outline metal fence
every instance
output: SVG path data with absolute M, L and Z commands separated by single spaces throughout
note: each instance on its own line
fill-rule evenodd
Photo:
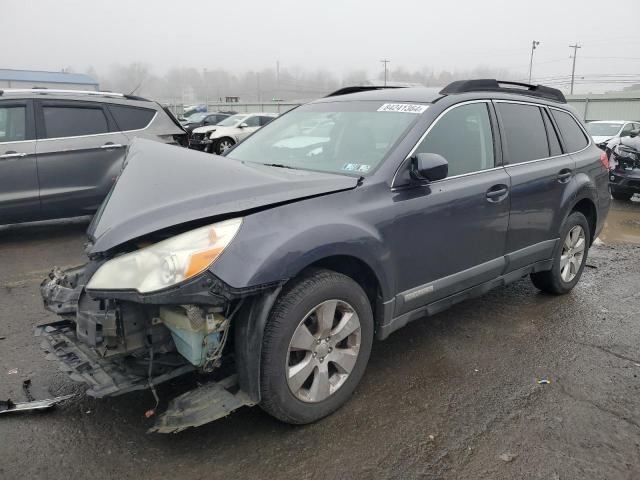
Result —
M 267 113 L 284 113 L 300 105 L 300 103 L 265 102 L 257 103 L 232 103 L 210 102 L 207 105 L 207 111 L 234 111 L 240 113 L 269 112 Z M 167 107 L 177 116 L 181 115 L 184 111 L 184 105 L 168 104 Z
M 575 108 L 582 119 L 586 121 L 605 120 L 640 120 L 640 92 L 623 92 L 616 94 L 594 94 L 581 96 L 575 95 L 567 98 L 568 103 Z

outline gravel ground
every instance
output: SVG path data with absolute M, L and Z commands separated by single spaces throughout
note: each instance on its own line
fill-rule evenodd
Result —
M 0 398 L 23 401 L 22 380 L 30 378 L 37 398 L 76 392 L 79 396 L 46 413 L 0 416 L 0 478 L 66 479 L 71 478 L 194 478 L 305 478 L 580 479 L 640 479 L 640 203 L 615 203 L 600 244 L 593 247 L 581 282 L 571 294 L 561 297 L 540 294 L 526 278 L 477 300 L 468 301 L 434 317 L 412 323 L 383 342 L 376 342 L 366 375 L 351 401 L 334 415 L 313 425 L 294 427 L 277 422 L 257 408 L 245 408 L 220 421 L 175 435 L 146 435 L 150 422 L 143 413 L 154 404 L 149 392 L 139 392 L 112 399 L 96 400 L 82 396 L 82 390 L 46 361 L 32 333 L 34 325 L 55 319 L 42 308 L 37 286 L 52 265 L 69 266 L 83 262 L 85 220 L 0 227 Z M 161 387 L 159 394 L 166 400 L 180 391 L 180 383 Z

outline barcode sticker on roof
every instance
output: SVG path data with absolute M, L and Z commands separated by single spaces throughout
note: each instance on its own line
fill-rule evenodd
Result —
M 386 103 L 379 107 L 377 111 L 382 112 L 392 112 L 411 113 L 420 114 L 427 110 L 428 106 L 429 105 L 411 104 Z

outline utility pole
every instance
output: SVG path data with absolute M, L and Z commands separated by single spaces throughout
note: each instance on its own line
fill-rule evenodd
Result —
M 258 72 L 256 73 L 257 87 L 257 102 L 260 103 L 260 72 Z
M 573 59 L 571 79 L 571 86 L 570 93 L 573 94 L 574 90 L 575 68 L 576 63 L 577 49 L 581 48 L 581 46 L 577 44 L 577 41 L 575 45 L 570 45 L 569 47 L 574 49 L 574 52 L 572 57 Z
M 208 110 L 208 105 L 209 101 L 208 96 L 208 86 L 207 73 L 207 69 L 203 67 L 203 78 L 204 82 L 205 98 L 205 106 L 207 112 Z
M 529 78 L 529 82 L 527 83 L 531 84 L 532 76 L 532 71 L 533 59 L 534 51 L 540 43 L 541 42 L 537 41 L 533 40 L 532 43 L 531 54 L 530 61 Z
M 388 85 L 387 84 L 387 64 L 391 62 L 390 61 L 386 59 L 384 59 L 379 62 L 383 63 L 384 67 L 384 86 Z
M 276 63 L 276 88 L 277 94 L 279 97 L 280 83 L 280 67 L 279 60 L 277 60 Z

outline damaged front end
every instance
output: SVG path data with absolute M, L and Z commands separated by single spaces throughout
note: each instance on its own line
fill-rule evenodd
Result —
M 57 361 L 61 368 L 74 380 L 88 384 L 87 394 L 97 398 L 120 395 L 135 390 L 146 389 L 190 372 L 206 374 L 209 381 L 175 399 L 151 430 L 159 432 L 175 432 L 191 426 L 197 426 L 222 417 L 241 406 L 256 403 L 238 387 L 235 368 L 232 342 L 228 342 L 234 318 L 250 292 L 232 291 L 208 271 L 174 289 L 147 295 L 131 292 L 86 291 L 86 283 L 100 266 L 102 262 L 91 262 L 84 266 L 64 271 L 55 268 L 40 286 L 45 308 L 61 316 L 60 321 L 38 326 L 36 334 L 43 338 L 43 345 L 48 359 Z

